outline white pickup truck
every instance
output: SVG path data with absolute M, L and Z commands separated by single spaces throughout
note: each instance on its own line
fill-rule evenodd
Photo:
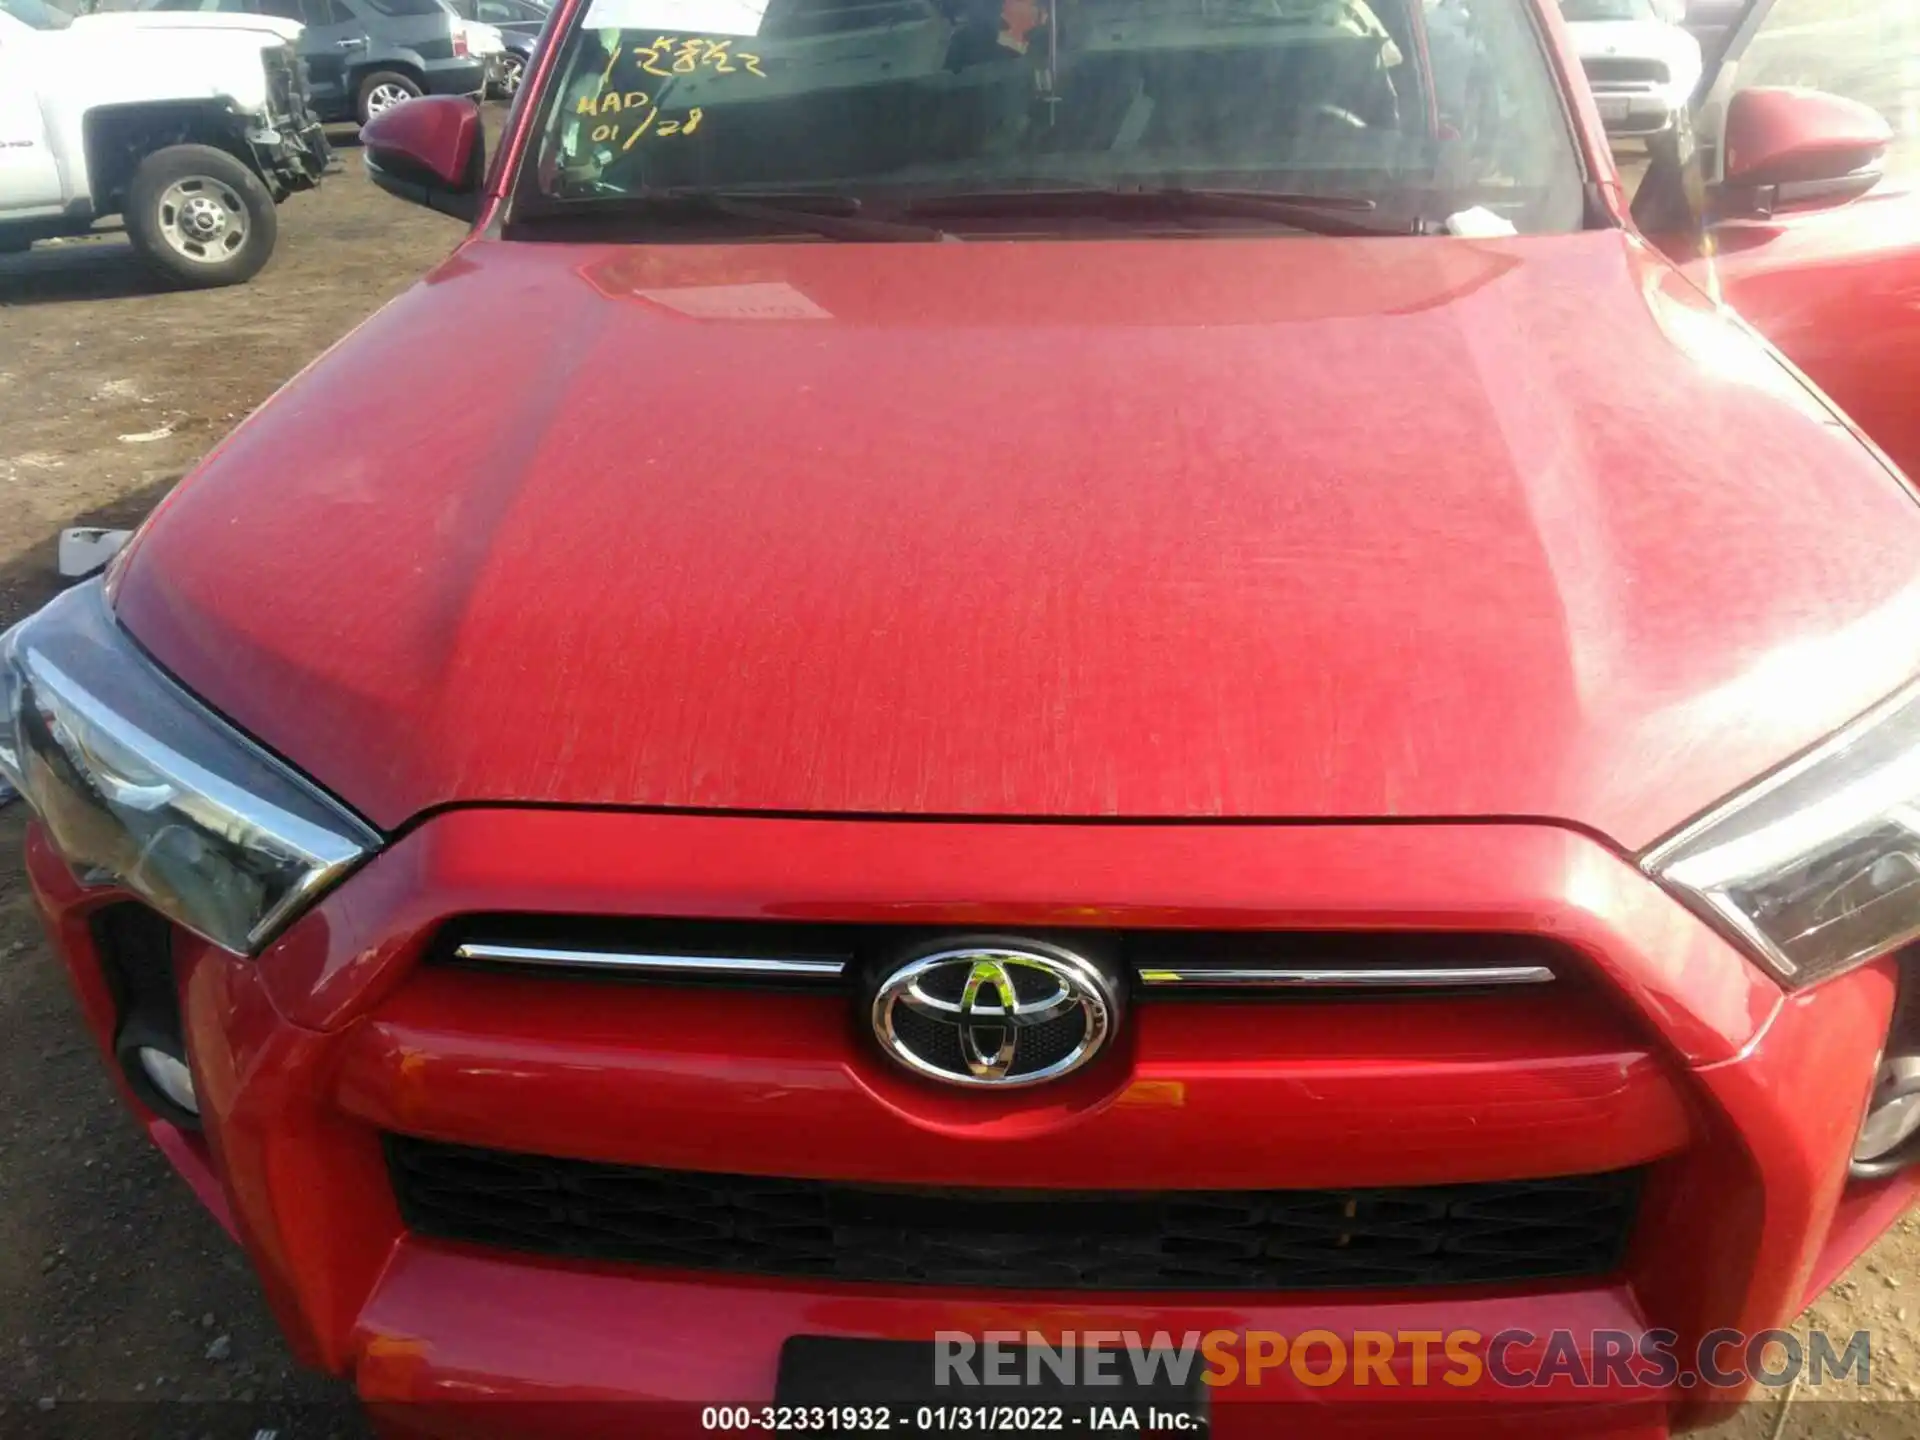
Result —
M 101 217 L 120 214 L 135 249 L 153 266 L 180 285 L 203 287 L 244 282 L 268 262 L 277 236 L 276 205 L 292 192 L 316 186 L 330 159 L 323 132 L 309 109 L 293 45 L 299 26 L 267 17 L 222 14 L 114 13 L 70 19 L 39 0 L 0 0 L 0 251 L 23 250 L 37 240 L 87 233 Z

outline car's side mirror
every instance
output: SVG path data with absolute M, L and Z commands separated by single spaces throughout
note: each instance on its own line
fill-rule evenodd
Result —
M 1870 191 L 1883 176 L 1879 165 L 1894 137 L 1890 126 L 1874 109 L 1856 102 L 1808 89 L 1756 88 L 1736 93 L 1728 106 L 1723 138 L 1725 161 L 1718 210 L 1723 216 L 1769 216 L 1781 210 L 1809 209 L 1845 203 Z
M 417 97 L 376 114 L 361 130 L 365 164 L 371 180 L 397 197 L 470 221 L 476 216 L 485 169 L 485 140 L 479 107 L 468 98 L 453 96 Z

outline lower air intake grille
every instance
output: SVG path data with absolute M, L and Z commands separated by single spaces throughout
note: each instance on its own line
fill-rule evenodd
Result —
M 1669 80 L 1669 70 L 1665 63 L 1656 59 L 1646 59 L 1626 57 L 1592 57 L 1581 62 L 1591 85 L 1647 83 L 1664 84 Z
M 390 1137 L 387 1156 L 403 1217 L 418 1234 L 533 1253 L 618 1260 L 665 1267 L 904 1284 L 1105 1290 L 1302 1290 L 1446 1285 L 1603 1275 L 1617 1266 L 1631 1224 L 1638 1172 L 1416 1189 L 1201 1192 L 1039 1192 L 881 1187 L 661 1170 L 539 1157 Z

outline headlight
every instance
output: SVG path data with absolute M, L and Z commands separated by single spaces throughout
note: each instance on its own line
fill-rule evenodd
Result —
M 85 882 L 122 884 L 179 924 L 234 952 L 252 953 L 380 842 L 376 832 L 200 705 L 151 664 L 115 625 L 98 581 L 70 590 L 0 637 L 0 773 L 23 794 L 74 871 Z
M 1807 985 L 1920 938 L 1920 688 L 1910 688 L 1873 710 L 1812 751 L 1709 813 L 1641 857 L 1647 871 L 1741 940 L 1789 987 Z

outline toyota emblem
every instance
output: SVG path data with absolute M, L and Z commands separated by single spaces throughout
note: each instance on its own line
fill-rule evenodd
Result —
M 991 941 L 940 949 L 906 961 L 883 980 L 873 999 L 870 1021 L 884 1051 L 910 1071 L 956 1086 L 1013 1088 L 1060 1078 L 1084 1066 L 1100 1052 L 1116 1028 L 1119 1015 L 1118 989 L 1087 959 L 1063 948 L 1034 941 Z

